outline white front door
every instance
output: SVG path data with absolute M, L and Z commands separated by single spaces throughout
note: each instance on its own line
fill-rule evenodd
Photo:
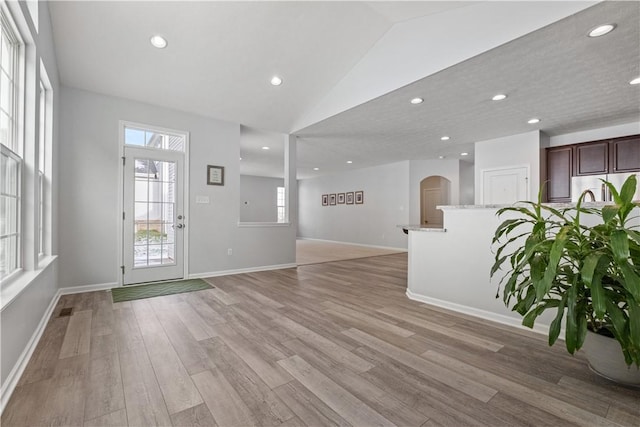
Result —
M 123 285 L 175 279 L 182 279 L 184 275 L 184 184 L 183 180 L 184 166 L 184 152 L 133 147 L 125 146 L 124 151 L 123 228 Z
M 529 199 L 528 188 L 528 166 L 499 169 L 487 170 L 482 171 L 482 204 L 509 204 Z

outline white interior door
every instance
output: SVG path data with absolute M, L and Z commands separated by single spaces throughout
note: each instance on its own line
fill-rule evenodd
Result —
M 443 225 L 443 212 L 435 207 L 442 204 L 442 194 L 441 189 L 437 188 L 431 189 L 423 189 L 423 204 L 424 202 L 423 211 L 424 213 L 423 224 L 432 225 Z
M 129 147 L 124 147 L 123 232 L 123 285 L 175 279 L 184 278 L 184 224 L 183 205 L 184 190 L 183 185 L 184 153 L 176 151 Z
M 528 194 L 528 169 L 526 166 L 502 169 L 484 170 L 482 173 L 482 204 L 510 204 L 515 202 L 529 199 Z

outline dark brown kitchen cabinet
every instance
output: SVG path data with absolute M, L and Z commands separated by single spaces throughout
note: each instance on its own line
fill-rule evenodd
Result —
M 616 173 L 631 172 L 640 170 L 640 135 L 630 137 L 618 138 L 611 141 L 610 149 L 611 155 L 611 172 Z
M 609 141 L 600 141 L 598 142 L 579 144 L 574 146 L 575 158 L 575 166 L 574 175 L 577 176 L 609 173 Z
M 547 176 L 546 193 L 548 202 L 571 202 L 571 179 L 573 167 L 573 146 L 562 146 L 547 149 Z

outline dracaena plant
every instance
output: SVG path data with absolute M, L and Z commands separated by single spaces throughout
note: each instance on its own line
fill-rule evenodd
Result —
M 625 182 L 619 192 L 611 183 L 604 181 L 612 193 L 614 204 L 598 208 L 583 206 L 584 193 L 575 206 L 561 209 L 542 204 L 540 195 L 537 202 L 524 202 L 498 210 L 498 216 L 509 213 L 512 218 L 505 220 L 496 230 L 492 244 L 495 250 L 495 262 L 491 270 L 491 278 L 501 270 L 504 275 L 500 281 L 496 298 L 500 298 L 500 289 L 504 303 L 523 316 L 523 325 L 533 327 L 536 318 L 548 309 L 555 314 L 548 333 L 549 345 L 553 345 L 558 338 L 564 321 L 566 348 L 572 354 L 581 348 L 588 329 L 598 332 L 608 331 L 620 344 L 627 365 L 635 364 L 640 367 L 640 234 L 632 223 L 638 220 L 631 211 L 639 205 L 632 200 L 637 184 L 635 175 L 631 175 Z M 587 224 L 583 223 L 588 215 Z

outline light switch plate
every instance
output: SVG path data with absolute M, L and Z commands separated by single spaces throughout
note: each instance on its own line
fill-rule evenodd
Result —
M 210 203 L 209 197 L 207 196 L 196 196 L 196 204 L 206 204 Z

